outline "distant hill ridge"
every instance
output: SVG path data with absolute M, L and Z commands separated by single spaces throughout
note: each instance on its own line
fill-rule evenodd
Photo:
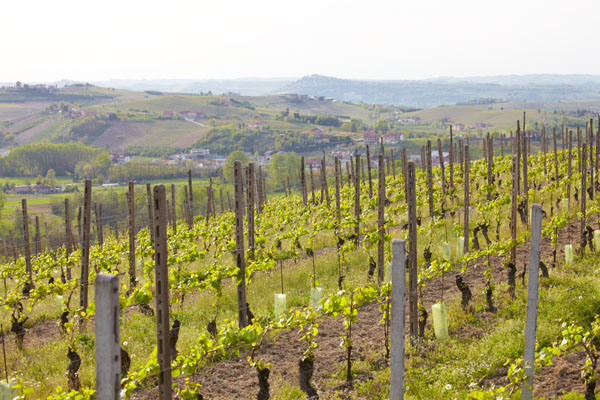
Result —
M 321 75 L 311 75 L 300 78 L 252 78 L 226 79 L 166 79 L 136 80 L 120 79 L 90 82 L 99 86 L 138 91 L 152 91 L 197 94 L 210 92 L 214 94 L 234 93 L 246 96 L 257 96 L 273 94 L 302 94 L 312 96 L 323 96 L 346 101 L 419 107 L 428 107 L 470 102 L 483 98 L 489 98 L 533 102 L 575 101 L 600 99 L 600 75 L 580 74 L 529 74 L 525 75 L 511 75 L 460 77 L 442 77 L 420 80 L 370 80 L 344 79 Z M 77 82 L 66 80 L 51 83 L 61 86 Z

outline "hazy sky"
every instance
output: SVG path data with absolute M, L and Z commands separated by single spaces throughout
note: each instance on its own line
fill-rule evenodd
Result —
M 298 77 L 315 73 L 345 78 L 392 79 L 415 79 L 442 76 L 460 76 L 543 73 L 581 73 L 600 74 L 598 14 L 600 16 L 600 0 L 394 0 L 340 1 L 318 0 L 226 0 L 166 1 L 138 0 L 66 1 L 0 0 L 0 49 L 0 82 L 25 81 L 79 80 L 179 78 L 194 79 L 252 77 Z

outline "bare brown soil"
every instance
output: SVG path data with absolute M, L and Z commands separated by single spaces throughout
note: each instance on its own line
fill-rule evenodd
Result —
M 201 371 L 196 377 L 196 381 L 202 384 L 201 393 L 204 399 L 254 399 L 259 390 L 256 372 L 247 362 L 247 353 L 237 357 L 221 361 Z M 345 351 L 340 345 L 343 328 L 341 321 L 325 317 L 319 327 L 313 384 L 318 390 L 321 399 L 329 398 L 336 389 L 327 384 L 331 379 L 332 373 L 340 371 L 345 360 Z M 298 363 L 304 351 L 304 344 L 295 330 L 278 334 L 275 341 L 264 343 L 256 353 L 259 358 L 271 364 L 271 385 L 280 378 L 293 387 L 298 387 Z M 583 362 L 583 353 L 574 353 L 559 358 L 552 367 L 542 369 L 535 377 L 536 395 L 552 398 L 561 393 L 575 392 L 584 393 L 584 383 L 578 372 Z M 374 350 L 383 351 L 384 333 L 378 304 L 371 304 L 359 309 L 357 322 L 353 327 L 354 342 L 353 359 L 364 359 L 366 354 Z M 443 282 L 441 278 L 436 278 L 426 284 L 423 294 L 426 309 L 440 299 L 443 287 L 445 299 L 456 299 L 461 295 L 455 283 L 454 274 L 447 274 Z M 475 260 L 462 277 L 473 293 L 474 300 L 482 301 L 482 289 L 485 284 L 484 272 L 486 268 L 483 260 Z M 580 223 L 574 222 L 559 231 L 559 243 L 577 242 Z M 529 241 L 517 249 L 517 286 L 522 285 L 519 275 L 523 271 L 524 265 L 529 263 Z M 493 269 L 493 283 L 506 282 L 506 271 L 500 263 L 500 257 L 494 256 L 489 258 Z M 483 386 L 507 384 L 506 368 L 502 368 L 492 376 L 482 381 Z M 542 258 L 552 274 L 552 246 L 549 238 L 542 239 Z M 482 337 L 485 333 L 482 328 L 466 325 L 456 334 L 462 337 Z M 157 399 L 157 389 L 150 389 L 134 394 L 133 399 Z M 478 319 L 493 319 L 494 315 L 485 311 L 477 314 Z M 557 260 L 564 260 L 564 246 L 558 246 Z M 343 378 L 340 382 L 338 389 L 343 388 Z M 182 384 L 182 379 L 176 379 L 177 384 Z M 427 330 L 432 328 L 429 320 Z

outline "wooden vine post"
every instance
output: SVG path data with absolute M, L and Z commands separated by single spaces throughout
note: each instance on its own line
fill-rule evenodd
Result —
M 340 195 L 341 167 L 339 159 L 337 157 L 334 159 L 335 167 L 335 194 L 336 210 L 336 214 L 338 229 L 340 228 L 341 217 L 340 204 Z
M 514 245 L 516 240 L 517 226 L 517 213 L 518 191 L 517 185 L 518 167 L 519 160 L 517 155 L 513 153 L 512 160 L 512 179 L 511 202 L 511 212 L 510 225 L 511 239 Z M 516 246 L 512 245 L 510 252 L 510 256 L 512 264 L 516 267 Z
M 248 166 L 247 206 L 248 235 L 249 259 L 254 261 L 255 243 L 255 222 L 254 218 L 255 194 L 255 174 L 254 163 L 249 163 Z
M 72 231 L 71 227 L 70 214 L 69 200 L 67 197 L 64 201 L 65 211 L 65 235 L 66 253 L 67 259 L 73 251 L 72 236 Z M 71 280 L 71 269 L 69 264 L 67 264 L 67 280 Z
M 188 230 L 192 230 L 192 220 L 190 212 L 189 196 L 188 191 L 188 187 L 184 185 L 184 201 L 183 208 L 184 206 L 183 212 L 185 216 L 186 222 L 188 226 Z
M 324 193 L 326 203 L 329 207 L 329 200 L 330 202 L 329 196 L 327 180 L 326 168 L 326 164 L 325 157 L 321 160 L 321 169 L 322 189 L 322 194 Z
M 598 126 L 596 134 L 596 158 L 595 162 L 596 176 L 596 180 L 597 178 L 600 166 L 600 114 L 598 117 L 598 122 L 597 126 Z
M 154 199 L 155 253 L 156 316 L 157 332 L 157 359 L 160 371 L 158 376 L 159 400 L 170 400 L 172 397 L 171 356 L 169 316 L 168 248 L 167 243 L 166 191 L 164 185 L 156 185 L 153 189 Z
M 40 225 L 39 216 L 36 215 L 35 218 L 35 256 L 39 256 L 41 252 L 41 242 Z
M 130 284 L 131 288 L 136 287 L 136 270 L 135 239 L 135 189 L 133 181 L 129 181 L 128 203 L 129 213 L 129 270 Z
M 88 288 L 90 245 L 91 217 L 91 202 L 92 182 L 88 178 L 85 182 L 84 196 L 83 217 L 82 215 L 83 222 L 82 241 L 81 246 L 82 250 L 81 263 L 80 297 L 80 306 L 84 313 L 88 306 Z
M 445 170 L 442 141 L 439 137 L 437 143 L 438 145 L 438 153 L 440 165 L 441 176 L 442 196 L 445 197 L 446 195 L 446 189 Z
M 516 177 L 517 189 L 517 193 L 519 194 L 521 193 L 520 176 L 521 170 L 520 166 L 521 158 L 521 136 L 520 123 L 517 119 L 517 129 L 515 135 L 515 140 L 514 145 L 516 150 L 517 156 L 517 173 Z
M 150 235 L 152 243 L 156 242 L 155 241 L 155 237 L 154 220 L 155 222 L 154 214 L 154 210 L 152 198 L 152 189 L 150 183 L 146 183 L 146 193 L 148 209 L 149 219 L 149 224 L 148 228 L 150 232 Z M 167 214 L 168 212 L 168 207 L 167 209 Z
M 547 166 L 547 143 L 545 126 L 542 126 L 542 147 L 544 163 L 544 174 L 547 178 L 548 173 Z
M 432 165 L 431 140 L 428 140 L 425 152 L 426 159 L 427 177 L 428 190 L 429 206 L 429 214 L 432 219 L 434 215 L 434 207 L 433 188 Z
M 33 288 L 33 274 L 31 260 L 30 244 L 29 233 L 29 226 L 27 206 L 27 200 L 22 198 L 22 216 L 23 220 L 24 240 L 24 246 L 26 266 L 26 272 L 28 276 L 28 280 L 29 288 Z
M 559 180 L 558 164 L 557 149 L 557 143 L 556 128 L 553 128 L 553 146 L 554 154 L 555 174 L 555 181 L 558 186 Z
M 360 203 L 360 155 L 356 154 L 355 157 L 356 172 L 355 175 L 355 196 L 354 203 L 356 224 L 355 228 L 356 242 L 359 243 L 360 229 L 360 210 L 361 212 Z
M 537 322 L 538 295 L 539 281 L 539 274 L 541 235 L 542 209 L 541 205 L 535 204 L 532 206 L 531 237 L 528 284 L 526 324 L 525 337 L 524 362 L 524 369 L 526 378 L 522 388 L 522 400 L 529 400 L 533 399 L 533 385 Z
M 194 216 L 193 209 L 193 197 L 192 176 L 192 172 L 190 168 L 188 171 L 188 186 L 189 194 L 188 205 L 189 221 L 193 221 Z M 191 224 L 190 222 L 190 226 L 191 228 Z
M 371 163 L 370 150 L 368 144 L 366 147 L 366 157 L 368 174 L 369 188 L 369 198 L 372 198 L 373 196 L 372 182 Z
M 525 221 L 529 222 L 528 197 L 529 186 L 528 185 L 528 153 L 529 153 L 527 145 L 527 138 L 525 134 L 522 134 L 523 144 L 522 155 L 523 159 L 522 161 L 523 183 L 523 195 L 524 211 Z
M 175 184 L 171 184 L 171 198 L 172 218 L 172 229 L 175 234 L 177 231 L 177 226 L 176 205 L 176 195 Z
M 379 172 L 378 189 L 378 232 L 379 236 L 378 245 L 378 284 L 381 285 L 384 279 L 385 261 L 384 253 L 385 237 L 385 226 L 384 215 L 386 191 L 385 188 L 385 164 L 384 166 L 385 159 L 383 154 L 379 154 L 379 167 L 378 174 Z
M 408 163 L 407 152 L 406 148 L 403 148 L 401 152 L 402 172 L 404 185 L 405 199 L 408 199 Z
M 464 249 L 463 251 L 465 255 L 469 252 L 469 240 L 470 236 L 469 223 L 469 207 L 470 209 L 469 183 L 470 161 L 469 146 L 467 143 L 464 148 L 464 160 L 465 164 L 464 167 L 464 225 L 463 229 L 464 243 Z
M 243 170 L 240 162 L 236 160 L 234 164 L 235 206 L 236 236 L 236 265 L 238 269 L 238 285 L 237 289 L 238 299 L 238 324 L 240 329 L 247 326 L 246 299 L 245 255 L 244 251 L 243 208 L 243 184 L 242 180 Z
M 312 195 L 311 203 L 314 204 L 315 204 L 315 192 L 314 177 L 312 164 L 309 164 L 310 175 L 310 179 Z
M 259 167 L 258 172 L 259 172 L 257 185 L 258 191 L 258 206 L 259 214 L 263 212 L 266 195 L 263 175 L 262 170 L 262 166 L 259 165 Z M 306 181 L 304 178 L 304 194 L 306 198 Z
M 417 293 L 418 285 L 417 260 L 417 227 L 416 204 L 416 186 L 415 167 L 414 163 L 409 162 L 407 166 L 407 176 L 408 174 L 407 189 L 408 194 L 407 201 L 408 207 L 409 249 L 408 253 L 409 257 L 409 313 L 410 335 L 412 340 L 417 340 L 419 331 L 418 326 L 419 315 L 418 317 L 418 297 Z
M 584 161 L 582 165 L 581 178 L 581 193 L 580 197 L 581 201 L 581 214 L 580 227 L 581 247 L 582 252 L 585 248 L 586 240 L 586 229 L 586 200 L 587 194 L 586 196 L 587 164 L 586 156 L 587 151 L 587 147 L 584 143 L 582 146 L 582 156 Z
M 450 125 L 450 132 L 449 153 L 449 182 L 450 188 L 453 192 L 454 188 L 454 155 L 453 142 L 452 125 Z
M 76 244 L 76 248 L 80 248 L 83 238 L 82 229 L 82 206 L 79 206 L 78 209 L 77 220 L 78 236 Z M 75 242 L 74 238 L 72 242 Z
M 568 206 L 570 209 L 571 195 L 571 189 L 572 167 L 572 132 L 573 131 L 569 130 L 568 135 L 568 171 L 567 190 Z
M 306 208 L 307 204 L 307 193 L 306 184 L 305 167 L 305 163 L 304 156 L 302 156 L 301 159 L 300 173 L 301 187 L 301 191 L 303 204 Z
M 394 180 L 396 179 L 396 175 L 395 162 L 394 150 L 393 149 L 390 151 L 391 157 L 390 155 L 391 159 L 392 175 Z
M 489 133 L 488 132 L 487 139 L 487 184 L 490 189 L 493 184 L 492 178 L 493 168 L 493 143 Z M 487 194 L 487 200 L 491 200 L 492 196 L 491 189 Z
M 590 119 L 589 133 L 588 138 L 589 136 L 589 144 L 590 166 L 590 200 L 592 200 L 593 202 L 594 192 L 594 162 L 593 155 L 594 157 L 593 135 L 593 119 Z

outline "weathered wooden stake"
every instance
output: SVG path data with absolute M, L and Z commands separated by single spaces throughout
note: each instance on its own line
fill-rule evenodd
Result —
M 23 219 L 24 241 L 24 246 L 26 266 L 26 271 L 28 275 L 28 281 L 31 289 L 33 286 L 33 274 L 31 260 L 30 246 L 28 220 L 27 203 L 27 199 L 22 199 L 22 215 Z
M 248 179 L 247 202 L 247 211 L 248 233 L 248 237 L 249 259 L 254 261 L 255 243 L 255 231 L 254 208 L 255 192 L 254 194 L 255 178 L 254 163 L 248 163 Z
M 431 140 L 427 140 L 427 145 L 425 151 L 426 160 L 427 178 L 428 189 L 429 207 L 429 214 L 432 219 L 434 215 L 433 185 L 432 168 Z
M 172 217 L 172 229 L 175 234 L 177 231 L 177 226 L 176 205 L 176 194 L 175 185 L 171 183 L 171 197 Z
M 193 221 L 194 216 L 193 203 L 193 197 L 192 176 L 192 172 L 190 168 L 188 171 L 188 181 L 189 195 L 188 204 L 189 210 L 188 208 L 189 217 L 190 221 Z
M 469 240 L 470 236 L 469 221 L 469 213 L 470 203 L 469 186 L 470 159 L 469 146 L 467 143 L 464 148 L 465 165 L 464 166 L 464 225 L 463 229 L 464 243 L 464 249 L 463 251 L 466 256 L 469 250 Z
M 587 149 L 587 145 L 583 143 L 582 148 L 582 155 L 584 161 L 582 165 L 581 178 L 581 193 L 580 197 L 581 201 L 581 206 L 580 213 L 581 211 L 580 230 L 580 235 L 581 239 L 582 251 L 586 242 L 586 238 L 585 234 L 586 230 L 586 206 L 587 190 L 586 186 L 587 174 L 587 163 L 586 159 Z
M 324 193 L 325 198 L 327 206 L 329 206 L 330 199 L 329 198 L 328 185 L 327 181 L 326 164 L 325 157 L 323 157 L 321 161 L 321 165 L 322 193 Z
M 366 157 L 368 174 L 369 188 L 369 198 L 373 198 L 372 181 L 371 165 L 370 150 L 368 144 L 366 147 Z
M 40 227 L 39 216 L 35 215 L 35 253 L 36 257 L 40 255 L 41 251 L 41 240 Z
M 528 153 L 529 153 L 527 145 L 527 138 L 525 134 L 522 134 L 523 142 L 522 156 L 523 158 L 522 162 L 523 180 L 523 193 L 524 211 L 525 219 L 528 223 L 529 219 L 528 200 L 529 191 L 528 180 Z M 525 118 L 525 112 L 524 114 L 524 120 Z
M 407 200 L 408 207 L 409 249 L 409 311 L 410 335 L 412 340 L 417 339 L 419 330 L 418 323 L 419 318 L 418 313 L 418 297 L 417 293 L 418 285 L 417 262 L 417 226 L 416 203 L 416 184 L 415 167 L 414 163 L 409 162 L 407 168 L 407 173 L 408 177 L 407 186 L 408 195 Z
M 240 329 L 247 326 L 246 299 L 245 255 L 244 251 L 243 208 L 243 186 L 242 179 L 243 171 L 240 161 L 234 161 L 235 204 L 236 236 L 236 265 L 238 269 L 238 285 L 237 289 L 238 299 L 238 324 Z
M 555 174 L 555 181 L 558 186 L 559 180 L 558 164 L 557 149 L 557 143 L 556 128 L 553 128 L 553 146 L 554 154 Z
M 149 228 L 152 243 L 156 242 L 155 241 L 154 216 L 154 210 L 152 198 L 152 189 L 150 183 L 146 183 L 146 193 L 148 210 L 149 218 L 149 223 L 148 230 Z M 167 207 L 167 212 L 169 211 Z
M 450 132 L 449 153 L 449 182 L 450 188 L 453 192 L 454 186 L 454 155 L 455 155 L 453 146 L 453 142 L 452 125 L 450 125 Z
M 392 148 L 391 153 L 391 162 L 393 178 L 395 181 L 396 177 L 395 160 L 394 154 L 394 150 Z
M 341 167 L 339 159 L 336 156 L 334 160 L 335 166 L 335 195 L 336 211 L 336 215 L 338 226 L 338 230 L 341 222 L 340 199 L 340 186 L 341 176 L 340 178 L 341 171 Z
M 355 228 L 356 240 L 357 244 L 359 242 L 360 232 L 360 214 L 361 210 L 360 203 L 360 170 L 361 168 L 360 155 L 356 154 L 355 159 L 356 170 L 355 179 L 355 197 L 354 201 L 355 213 L 356 224 Z
M 305 167 L 305 163 L 304 156 L 302 156 L 301 159 L 300 173 L 301 187 L 303 205 L 306 207 L 307 205 L 307 190 L 306 186 Z
M 311 203 L 314 204 L 315 204 L 315 192 L 314 177 L 312 164 L 309 164 L 310 176 L 311 187 L 312 195 Z
M 83 216 L 82 215 L 83 222 L 82 241 L 81 246 L 82 250 L 81 269 L 81 278 L 80 283 L 81 287 L 80 304 L 81 309 L 85 312 L 88 306 L 88 288 L 90 245 L 91 217 L 91 205 L 92 183 L 88 178 L 85 182 Z
M 378 231 L 379 235 L 378 246 L 378 284 L 381 285 L 384 279 L 385 262 L 384 255 L 385 233 L 384 215 L 386 191 L 385 188 L 385 174 L 384 155 L 379 153 L 379 167 L 378 174 L 379 172 L 378 189 Z
M 438 145 L 438 150 L 440 166 L 441 176 L 442 196 L 445 197 L 446 195 L 446 189 L 445 170 L 442 141 L 439 137 L 437 143 Z
M 136 270 L 135 239 L 135 189 L 133 181 L 129 181 L 128 203 L 129 213 L 129 270 L 130 284 L 131 288 L 136 287 Z

